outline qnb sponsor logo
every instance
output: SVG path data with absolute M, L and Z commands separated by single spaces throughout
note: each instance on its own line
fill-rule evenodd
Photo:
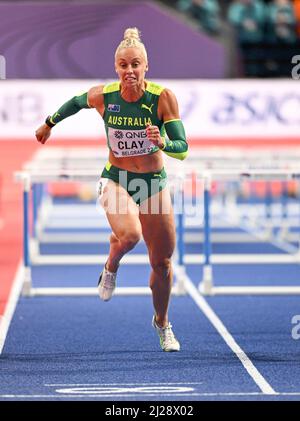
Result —
M 122 131 L 117 130 L 114 134 L 117 139 L 122 139 L 123 138 L 123 134 Z
M 295 80 L 299 80 L 300 78 L 300 55 L 296 55 L 292 57 L 291 63 L 296 65 L 292 68 L 291 74 L 293 79 Z
M 146 131 L 127 131 L 125 135 L 127 139 L 143 139 L 147 138 L 147 136 Z
M 6 61 L 4 56 L 0 55 L 0 80 L 2 80 L 6 79 Z
M 300 315 L 294 315 L 292 318 L 291 322 L 294 326 L 295 325 L 292 329 L 291 334 L 293 339 L 297 340 L 300 339 Z
M 300 100 L 300 94 L 291 91 L 283 94 L 272 95 L 255 92 L 249 93 L 242 95 L 235 95 L 232 93 L 224 93 L 220 100 L 221 104 L 214 109 L 211 114 L 211 119 L 219 125 L 249 125 L 247 126 L 277 122 L 284 125 L 300 124 L 300 116 L 299 112 Z
M 117 130 L 115 131 L 114 132 L 114 137 L 117 139 L 123 139 L 124 137 L 128 139 L 146 139 L 147 137 L 146 131 L 125 131 Z

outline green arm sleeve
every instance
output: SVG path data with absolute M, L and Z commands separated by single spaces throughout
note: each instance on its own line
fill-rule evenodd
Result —
M 56 124 L 66 118 L 76 113 L 82 109 L 86 108 L 90 108 L 88 103 L 87 94 L 88 96 L 87 91 L 86 93 L 76 96 L 75 96 L 71 99 L 65 103 L 51 116 L 50 120 L 52 124 Z
M 165 144 L 162 150 L 168 155 L 172 157 L 180 160 L 184 160 L 188 153 L 188 144 L 186 138 L 184 127 L 181 120 L 176 119 L 165 122 L 164 126 L 169 139 L 165 139 Z

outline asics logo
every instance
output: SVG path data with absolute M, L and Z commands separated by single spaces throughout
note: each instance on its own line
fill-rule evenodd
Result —
M 152 108 L 154 104 L 150 104 L 152 105 L 149 107 L 145 104 L 143 104 L 142 103 L 141 108 L 145 108 L 146 109 L 152 114 Z

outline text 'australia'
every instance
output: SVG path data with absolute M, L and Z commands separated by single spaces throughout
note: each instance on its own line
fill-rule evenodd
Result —
M 132 126 L 138 127 L 136 126 L 144 127 L 148 125 L 148 124 L 152 125 L 151 118 L 141 117 L 134 117 L 136 118 L 131 117 L 115 116 L 110 115 L 108 119 L 108 124 L 110 124 L 120 126 Z

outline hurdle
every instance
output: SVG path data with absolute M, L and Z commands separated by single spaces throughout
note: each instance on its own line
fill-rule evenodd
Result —
M 254 155 L 249 157 L 249 160 L 240 162 L 241 153 L 233 154 L 225 165 L 222 152 L 219 156 L 215 151 L 202 153 L 198 150 L 187 163 L 177 162 L 173 160 L 169 160 L 167 170 L 171 178 L 181 172 L 181 178 L 192 172 L 203 182 L 203 202 L 201 202 L 201 216 L 196 220 L 189 219 L 186 215 L 179 213 L 176 216 L 177 246 L 174 261 L 180 270 L 176 270 L 177 278 L 171 293 L 178 294 L 185 293 L 184 282 L 185 264 L 196 264 L 203 265 L 203 277 L 199 287 L 201 293 L 211 295 L 225 293 L 225 294 L 272 293 L 277 289 L 278 293 L 299 293 L 297 287 L 215 287 L 213 283 L 213 264 L 248 263 L 274 263 L 274 255 L 270 254 L 256 255 L 249 254 L 237 255 L 212 255 L 211 250 L 211 239 L 218 240 L 218 233 L 211 234 L 211 228 L 218 226 L 219 222 L 213 219 L 211 213 L 211 185 L 214 180 L 253 180 L 258 179 L 297 180 L 300 171 L 294 155 L 269 156 L 269 169 L 259 169 Z M 54 148 L 40 150 L 35 158 L 24 166 L 24 171 L 16 173 L 16 178 L 23 183 L 24 255 L 25 276 L 23 294 L 28 296 L 39 295 L 93 295 L 97 293 L 95 288 L 33 288 L 31 280 L 31 265 L 45 265 L 49 264 L 62 265 L 82 265 L 105 264 L 105 255 L 39 255 L 39 237 L 43 221 L 38 220 L 38 209 L 36 197 L 36 186 L 43 183 L 55 181 L 61 182 L 76 181 L 95 183 L 99 176 L 99 169 L 106 160 L 95 156 L 95 151 L 86 151 Z M 264 240 L 259 232 L 247 231 L 247 226 L 242 226 L 246 233 L 237 233 L 226 237 L 226 241 L 251 241 Z M 276 254 L 276 263 L 288 264 L 299 263 L 299 253 L 291 247 L 286 254 Z M 204 255 L 185 254 L 185 244 L 189 242 L 196 243 L 204 242 Z M 150 288 L 141 287 L 127 287 L 115 290 L 117 294 L 151 294 Z M 149 260 L 147 255 L 129 255 L 124 257 L 123 264 L 148 264 Z M 29 236 L 29 212 L 30 192 L 32 192 L 33 208 L 33 220 L 39 222 L 36 227 L 33 223 L 33 236 Z M 47 216 L 52 206 L 51 199 L 46 197 L 39 213 Z M 89 234 L 85 238 L 86 242 L 107 242 L 107 235 L 93 237 Z M 83 237 L 77 234 L 73 235 L 67 234 L 67 241 L 81 242 Z M 59 239 L 58 233 L 52 236 L 44 233 L 42 238 L 54 243 Z M 203 233 L 195 233 L 185 232 L 186 227 L 203 227 Z M 226 223 L 233 226 L 241 224 L 242 220 L 234 221 L 227 219 Z M 66 240 L 66 234 L 60 237 L 62 242 Z M 268 158 L 263 154 L 260 160 L 264 160 Z M 219 204 L 213 203 L 214 207 L 218 208 Z M 220 226 L 225 225 L 223 220 Z M 226 167 L 230 165 L 234 168 Z
M 31 268 L 32 264 L 38 265 L 51 264 L 69 264 L 73 265 L 92 264 L 105 264 L 107 259 L 105 255 L 89 256 L 68 255 L 58 256 L 37 256 L 33 253 L 37 250 L 31 245 L 29 212 L 30 206 L 30 194 L 35 188 L 37 184 L 56 181 L 71 182 L 75 181 L 88 182 L 92 181 L 96 182 L 99 177 L 99 171 L 91 170 L 46 170 L 36 169 L 29 171 L 20 171 L 15 174 L 16 180 L 21 181 L 23 185 L 23 251 L 24 279 L 22 291 L 22 295 L 27 297 L 40 296 L 91 296 L 98 295 L 97 288 L 85 287 L 51 287 L 35 288 L 32 284 Z M 150 287 L 116 287 L 114 295 L 150 295 L 151 291 Z M 147 255 L 125 255 L 122 264 L 136 265 L 139 264 L 149 264 L 149 259 Z M 174 295 L 184 295 L 185 291 L 180 278 L 175 276 L 175 281 L 170 292 Z M 181 264 L 183 260 L 183 245 L 181 241 L 177 247 L 175 256 Z M 37 218 L 38 213 L 36 204 L 33 204 L 33 219 Z M 177 229 L 182 230 L 182 221 Z M 33 226 L 33 235 L 36 232 Z M 34 201 L 36 200 L 34 193 L 33 195 Z M 181 234 L 177 238 L 182 239 Z
M 300 149 L 291 153 L 290 149 L 270 150 L 260 150 L 259 156 L 255 151 L 242 151 L 236 148 L 210 148 L 194 149 L 187 161 L 176 163 L 176 160 L 168 159 L 168 170 L 175 174 L 181 171 L 182 163 L 189 172 L 202 172 L 207 170 L 230 169 L 242 171 L 248 168 L 262 168 L 262 166 L 272 169 L 288 168 L 297 164 L 300 153 Z M 47 170 L 55 171 L 81 169 L 87 168 L 96 170 L 103 167 L 106 161 L 104 157 L 106 153 L 105 148 L 77 148 L 45 147 L 37 151 L 31 161 L 25 164 L 24 170 L 40 172 Z M 43 233 L 48 215 L 54 209 L 49 195 L 43 205 L 43 209 L 38 220 L 35 233 L 29 245 L 36 249 L 32 256 L 38 256 L 39 240 L 46 243 L 81 242 L 95 243 L 108 240 L 105 235 L 95 236 L 91 235 L 87 237 L 80 233 L 66 233 L 62 236 L 55 233 Z M 212 233 L 212 239 L 217 242 L 236 242 L 252 242 L 256 240 L 252 234 L 246 232 L 227 235 Z M 259 216 L 260 220 L 264 220 L 264 234 L 267 240 L 273 237 L 273 228 L 272 224 L 277 222 L 270 218 L 272 203 L 265 202 L 264 208 L 265 217 Z M 278 221 L 282 229 L 277 234 L 278 240 L 297 241 L 297 235 L 289 231 L 291 218 L 285 218 L 282 222 L 279 216 Z M 204 233 L 197 233 L 185 232 L 184 241 L 190 243 L 196 243 L 203 240 Z M 234 211 L 234 191 L 231 195 L 227 188 L 225 202 L 226 209 L 230 206 Z M 185 225 L 193 227 L 193 221 L 186 217 Z M 213 219 L 211 224 L 216 227 L 219 222 Z M 256 223 L 254 219 L 246 223 Z M 100 213 L 97 218 L 100 225 Z M 33 193 L 37 189 L 33 185 Z M 73 221 L 69 221 L 70 227 Z M 87 224 L 92 223 L 87 220 Z
M 223 256 L 223 259 L 213 259 L 211 255 L 210 222 L 211 181 L 226 177 L 238 179 L 248 178 L 246 179 L 287 180 L 300 179 L 300 167 L 294 167 L 293 169 L 287 170 L 251 169 L 246 172 L 227 170 L 212 171 L 202 174 L 204 181 L 204 224 L 205 228 L 204 247 L 204 257 L 203 276 L 201 281 L 198 286 L 199 291 L 204 295 L 231 295 L 254 294 L 265 295 L 270 294 L 274 295 L 295 294 L 300 294 L 300 286 L 229 286 L 224 286 L 220 287 L 214 286 L 213 279 L 213 263 L 254 263 L 272 263 L 283 264 L 300 263 L 300 250 L 291 247 L 289 251 L 291 255 L 276 255 L 276 259 L 274 262 L 274 255 L 265 255 L 258 259 L 257 256 L 245 255 L 240 258 L 229 256 Z

